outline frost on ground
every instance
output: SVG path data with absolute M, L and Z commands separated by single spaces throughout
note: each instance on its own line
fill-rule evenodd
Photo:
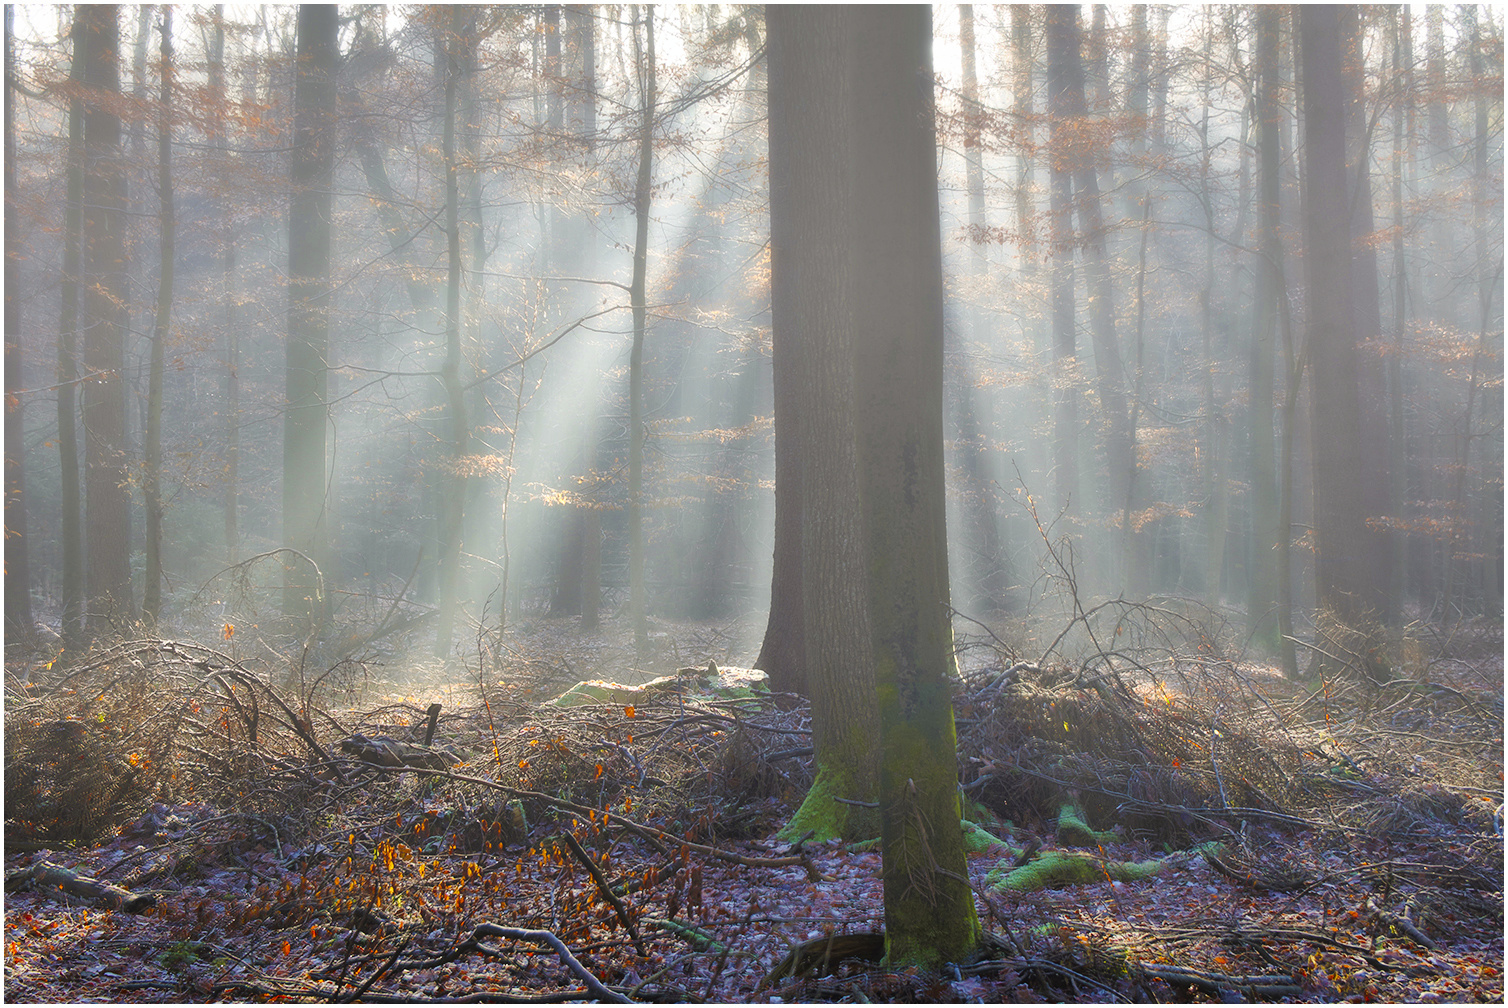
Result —
M 876 962 L 883 922 L 879 855 L 863 844 L 792 844 L 774 838 L 812 780 L 808 711 L 794 696 L 708 694 L 694 674 L 709 662 L 737 664 L 741 628 L 664 625 L 654 659 L 640 663 L 614 630 L 583 638 L 570 620 L 544 622 L 481 647 L 466 666 L 421 665 L 376 648 L 320 662 L 161 639 L 119 642 L 64 672 L 39 655 L 6 668 L 6 999 L 10 1001 L 598 1000 L 747 1002 L 880 1001 L 1471 1001 L 1503 998 L 1501 630 L 1485 626 L 1425 640 L 1386 684 L 1342 676 L 1299 684 L 1231 653 L 1219 634 L 1168 607 L 1115 612 L 1114 647 L 1067 658 L 1051 632 L 960 623 L 960 785 L 974 843 L 969 867 L 986 936 L 979 957 L 932 976 Z M 541 705 L 580 679 L 638 682 L 680 669 L 685 684 L 631 704 Z M 1078 865 L 1072 881 L 1018 882 L 1057 857 Z

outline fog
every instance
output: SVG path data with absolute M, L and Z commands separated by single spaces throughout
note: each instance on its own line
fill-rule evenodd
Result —
M 762 9 L 715 5 L 474 8 L 340 7 L 338 77 L 320 142 L 333 144 L 325 441 L 320 541 L 294 542 L 284 523 L 285 431 L 296 7 L 175 7 L 171 147 L 176 235 L 161 400 L 163 529 L 159 576 L 143 553 L 145 453 L 161 243 L 159 10 L 121 7 L 122 174 L 125 184 L 124 458 L 135 614 L 147 579 L 161 576 L 163 622 L 193 634 L 290 618 L 277 593 L 288 547 L 320 563 L 332 625 L 354 636 L 400 619 L 442 655 L 474 654 L 479 636 L 545 620 L 631 632 L 634 267 L 638 216 L 647 209 L 641 402 L 645 609 L 651 636 L 692 620 L 725 627 L 729 652 L 752 663 L 771 596 L 775 458 Z M 1042 7 L 936 5 L 934 15 L 942 220 L 947 291 L 949 534 L 953 608 L 991 626 L 1115 597 L 1185 599 L 1223 614 L 1256 649 L 1278 650 L 1278 605 L 1307 636 L 1315 614 L 1314 419 L 1307 316 L 1303 136 L 1295 25 L 1282 15 L 1273 66 L 1257 65 L 1257 7 L 1081 7 L 1077 29 L 1084 107 L 1057 105 Z M 1371 614 L 1388 625 L 1502 616 L 1502 13 L 1496 7 L 1367 8 L 1356 28 L 1355 109 L 1353 240 L 1367 524 L 1384 559 Z M 66 629 L 65 485 L 85 463 L 60 456 L 59 363 L 88 333 L 62 333 L 65 270 L 71 8 L 19 5 L 7 221 L 20 339 L 7 338 L 7 424 L 24 464 L 24 516 L 7 507 L 7 535 L 23 539 L 27 622 Z M 1262 133 L 1271 131 L 1279 173 L 1275 247 L 1262 234 Z M 649 74 L 647 17 L 654 18 L 651 184 L 637 191 Z M 444 553 L 458 535 L 455 623 L 446 630 Z M 1074 175 L 1066 217 L 1053 215 L 1053 175 Z M 447 316 L 447 282 L 458 249 L 460 318 Z M 1276 116 L 1263 122 L 1260 83 L 1271 78 Z M 1262 262 L 1276 263 L 1279 289 L 1263 295 Z M 1067 298 L 1070 328 L 1054 330 L 1054 299 Z M 224 30 L 223 73 L 211 66 L 217 28 Z M 1267 531 L 1286 501 L 1287 528 Z M 458 531 L 443 517 L 459 501 Z

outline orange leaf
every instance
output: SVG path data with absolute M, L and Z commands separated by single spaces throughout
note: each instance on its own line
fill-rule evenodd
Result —
M 632 718 L 636 716 L 636 712 L 635 707 L 630 705 L 625 707 L 625 716 L 628 718 Z
M 229 639 L 234 635 L 235 629 L 233 625 L 227 622 L 223 627 L 222 639 Z

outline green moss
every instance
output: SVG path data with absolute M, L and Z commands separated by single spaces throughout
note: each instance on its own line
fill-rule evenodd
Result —
M 965 797 L 962 800 L 962 818 L 968 822 L 991 827 L 998 826 L 1002 823 L 993 812 L 981 803 Z
M 1114 833 L 1105 831 L 1096 831 L 1090 828 L 1082 813 L 1072 803 L 1065 803 L 1061 806 L 1058 819 L 1056 835 L 1060 843 L 1078 846 L 1096 846 L 1101 843 L 1112 842 L 1117 839 Z
M 878 810 L 839 802 L 838 797 L 854 800 L 872 799 L 872 795 L 856 794 L 849 775 L 823 765 L 802 803 L 785 827 L 778 834 L 782 840 L 795 842 L 811 830 L 813 840 L 820 842 L 841 838 L 872 838 L 880 833 Z
M 965 854 L 974 854 L 994 852 L 1011 851 L 1010 846 L 1004 841 L 998 838 L 975 823 L 965 820 L 961 822 Z M 1013 858 L 1016 853 L 1010 853 Z
M 1162 870 L 1164 862 L 1156 859 L 1139 862 L 1103 861 L 1078 852 L 1053 851 L 1045 853 L 1026 865 L 1013 869 L 1006 865 L 998 866 L 987 874 L 986 882 L 994 888 L 1013 891 L 1035 891 L 1040 889 L 1092 884 L 1108 879 L 1125 882 L 1139 881 L 1151 877 Z

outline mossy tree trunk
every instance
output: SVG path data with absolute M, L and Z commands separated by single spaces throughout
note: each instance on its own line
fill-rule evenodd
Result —
M 943 456 L 943 286 L 937 177 L 930 7 L 858 8 L 854 28 L 850 237 L 854 251 L 855 386 L 861 502 L 867 550 L 867 583 L 881 726 L 880 788 L 887 961 L 932 967 L 964 960 L 977 946 L 980 929 L 967 876 L 960 817 L 952 691 L 954 673 L 947 561 Z

